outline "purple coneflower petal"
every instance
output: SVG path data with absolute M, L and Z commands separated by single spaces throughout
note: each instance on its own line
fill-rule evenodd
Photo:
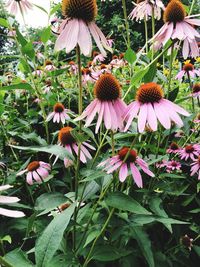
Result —
M 87 26 L 84 21 L 80 20 L 79 21 L 79 28 L 78 43 L 80 47 L 81 51 L 85 56 L 89 56 L 91 54 L 92 48 L 92 41 L 90 33 Z
M 119 175 L 119 180 L 122 182 L 124 182 L 126 178 L 128 175 L 128 170 L 126 162 L 125 164 L 124 162 L 120 168 Z
M 141 175 L 139 171 L 135 165 L 134 163 L 130 163 L 130 166 L 133 178 L 136 184 L 139 188 L 142 188 L 143 187 L 143 183 Z
M 25 215 L 23 212 L 11 210 L 5 209 L 4 208 L 0 208 L 0 215 L 6 216 L 8 217 L 17 218 L 24 217 Z
M 166 110 L 162 109 L 162 104 L 160 100 L 160 103 L 154 103 L 154 107 L 155 113 L 157 117 L 160 122 L 164 127 L 164 128 L 169 129 L 170 129 L 171 124 L 168 114 L 164 111 Z
M 143 131 L 144 131 L 147 119 L 147 104 L 142 104 L 140 108 L 140 111 L 138 117 L 138 129 L 141 134 Z
M 148 110 L 147 111 L 147 121 L 150 127 L 153 131 L 156 131 L 157 129 L 157 118 L 155 114 L 155 112 L 153 108 L 151 103 L 148 103 L 147 106 Z

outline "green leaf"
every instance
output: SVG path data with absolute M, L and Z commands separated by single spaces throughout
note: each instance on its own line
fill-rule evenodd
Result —
M 5 236 L 1 239 L 1 241 L 5 241 L 9 243 L 10 245 L 12 242 L 11 236 L 7 235 Z
M 88 234 L 87 238 L 83 247 L 84 248 L 96 238 L 101 232 L 99 229 L 96 229 L 94 230 Z
M 41 41 L 44 43 L 45 43 L 49 40 L 51 33 L 51 31 L 50 26 L 42 30 L 40 37 L 41 37 Z
M 26 89 L 27 90 L 33 90 L 32 86 L 30 84 L 26 83 L 17 83 L 19 84 L 14 84 L 6 86 L 0 87 L 0 90 L 13 90 L 17 89 L 20 90 L 18 89 L 22 90 Z
M 97 246 L 95 250 L 93 256 L 92 254 L 92 259 L 95 260 L 101 261 L 103 262 L 112 261 L 122 258 L 120 257 L 124 257 L 132 253 L 132 251 L 128 250 L 121 249 L 108 245 L 105 245 L 101 246 Z
M 176 88 L 172 90 L 169 94 L 169 95 L 168 99 L 173 102 L 175 101 L 178 95 L 179 91 L 179 87 L 176 87 Z
M 34 4 L 34 6 L 41 10 L 45 13 L 48 14 L 48 12 L 42 7 L 38 5 Z
M 5 94 L 5 92 L 0 90 L 0 115 L 2 115 L 4 111 L 4 107 L 3 103 Z
M 31 147 L 15 146 L 11 146 L 13 147 L 20 150 L 25 150 L 37 152 L 45 152 L 51 154 L 52 154 L 59 157 L 60 159 L 64 160 L 66 157 L 72 160 L 74 160 L 74 158 L 72 154 L 67 151 L 64 147 L 57 145 L 48 145 L 50 146 L 38 147 Z
M 134 51 L 130 48 L 129 47 L 125 53 L 124 58 L 129 62 L 127 63 L 133 64 L 137 58 L 137 57 Z
M 53 15 L 55 13 L 61 8 L 60 3 L 59 3 L 53 7 L 50 12 L 50 15 Z
M 161 204 L 162 204 L 162 200 L 160 198 L 156 197 L 154 198 L 152 198 L 150 202 L 150 208 L 154 213 L 155 214 L 159 216 L 168 218 L 168 216 L 166 212 L 164 210 Z M 165 225 L 172 234 L 172 228 L 171 224 L 166 223 Z
M 16 28 L 16 33 L 17 39 L 21 45 L 22 47 L 26 45 L 28 42 L 27 41 L 23 36 L 17 27 Z
M 27 43 L 23 46 L 21 50 L 23 54 L 27 55 L 30 59 L 34 59 L 35 57 L 35 53 L 32 42 L 28 42 L 30 43 Z
M 67 209 L 60 214 L 55 217 L 47 227 L 38 239 L 36 243 L 35 251 L 36 263 L 37 267 L 48 267 L 48 264 L 51 260 L 58 249 L 62 240 L 64 232 L 66 229 L 70 221 L 72 215 L 76 206 L 76 202 Z
M 144 77 L 144 81 L 145 83 L 152 82 L 155 76 L 156 76 L 157 70 L 157 62 L 155 62 L 155 63 L 151 65 L 148 71 L 145 75 Z
M 2 18 L 0 18 L 0 26 L 4 27 L 9 28 L 9 24 L 6 19 Z
M 4 258 L 5 258 L 6 261 L 14 267 L 33 267 L 34 265 L 28 260 L 26 255 L 22 250 L 18 249 L 17 249 L 15 250 L 14 250 L 6 254 Z
M 61 204 L 65 203 L 67 200 L 67 198 L 63 196 L 64 195 L 58 192 L 54 192 L 56 193 L 45 193 L 39 196 L 36 201 L 35 206 L 35 210 L 37 210 L 39 211 L 48 209 L 51 210 L 55 208 Z
M 121 192 L 115 192 L 110 194 L 109 194 L 108 198 L 105 200 L 108 206 L 110 206 L 117 209 L 131 212 L 137 214 L 151 214 L 150 212 L 143 207 L 135 200 L 129 196 Z
M 150 239 L 149 238 L 145 231 L 141 228 L 143 227 L 136 226 L 138 227 L 132 227 L 132 230 L 133 236 L 136 240 L 139 246 L 141 251 L 147 262 L 149 266 L 150 267 L 155 267 L 153 252 L 152 252 Z
M 144 69 L 146 68 L 142 69 L 144 70 L 138 71 L 132 76 L 131 80 L 131 84 L 134 85 L 138 83 L 138 82 L 142 80 L 142 79 L 148 71 L 149 69 L 150 68 Z

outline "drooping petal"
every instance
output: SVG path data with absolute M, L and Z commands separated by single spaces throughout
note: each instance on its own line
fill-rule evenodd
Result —
M 138 117 L 138 129 L 141 134 L 144 131 L 147 119 L 147 113 L 148 109 L 147 108 L 147 104 L 142 104 L 140 108 L 139 114 Z
M 142 188 L 143 187 L 143 183 L 141 175 L 139 171 L 135 165 L 134 163 L 130 163 L 130 166 L 133 178 L 136 184 L 139 188 Z
M 0 215 L 6 216 L 8 217 L 17 218 L 24 217 L 25 215 L 23 212 L 11 210 L 5 209 L 4 208 L 0 208 Z
M 124 182 L 127 176 L 128 176 L 128 172 L 127 163 L 123 163 L 121 167 L 120 166 L 119 176 L 119 180 L 122 182 Z

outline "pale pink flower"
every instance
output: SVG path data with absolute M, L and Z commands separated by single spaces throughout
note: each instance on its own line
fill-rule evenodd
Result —
M 69 64 L 69 70 L 72 75 L 76 75 L 78 72 L 78 66 L 77 65 L 74 61 L 70 61 Z
M 181 166 L 180 162 L 173 160 L 172 161 L 168 161 L 166 165 L 166 170 L 168 173 L 172 173 L 170 172 L 177 170 L 175 171 L 179 170 L 177 171 L 181 170 Z
M 105 37 L 101 31 L 95 23 L 95 17 L 97 13 L 97 9 L 96 0 L 91 0 L 86 2 L 82 2 L 82 0 L 62 0 L 62 11 L 65 18 L 62 22 L 58 29 L 57 34 L 59 35 L 56 42 L 55 47 L 56 52 L 65 48 L 66 52 L 67 53 L 71 52 L 77 45 L 79 45 L 81 53 L 86 56 L 90 56 L 92 49 L 92 40 L 91 36 L 95 39 L 96 44 L 100 51 L 103 56 L 106 56 L 106 52 L 104 48 L 108 50 L 108 51 L 112 51 Z
M 9 217 L 16 218 L 24 217 L 25 215 L 24 213 L 20 211 L 16 211 L 8 209 L 0 208 L 0 215 L 1 215 Z M 2 205 L 8 204 L 15 203 L 20 201 L 20 199 L 16 197 L 12 197 L 8 196 L 0 195 L 0 204 L 4 204 Z M 0 186 L 0 192 L 7 190 L 13 187 L 9 185 L 2 185 L 4 186 Z
M 120 99 L 121 93 L 121 87 L 117 79 L 111 74 L 105 73 L 107 74 L 102 74 L 96 83 L 94 89 L 94 93 L 96 97 L 83 112 L 82 115 L 75 119 L 75 121 L 81 120 L 86 118 L 86 122 L 85 127 L 90 126 L 96 115 L 97 112 L 98 118 L 95 131 L 97 134 L 103 119 L 106 129 L 110 129 L 114 131 L 121 130 L 123 129 L 123 116 L 126 109 L 126 104 Z
M 74 130 L 70 127 L 63 127 L 59 132 L 58 138 L 59 142 L 59 145 L 64 147 L 69 153 L 73 155 L 73 151 L 78 157 L 79 151 L 78 145 L 71 133 L 71 131 Z M 90 150 L 94 150 L 96 149 L 87 142 L 83 142 L 80 147 L 80 159 L 82 163 L 86 163 L 87 161 L 87 159 L 92 159 L 92 157 L 90 153 L 87 148 L 92 149 Z M 66 168 L 72 165 L 73 165 L 73 161 L 71 159 L 65 158 L 64 159 L 64 164 Z M 56 157 L 55 162 L 57 161 L 58 157 Z
M 8 1 L 6 5 L 6 6 L 8 9 L 9 13 L 11 13 L 13 15 L 17 15 L 17 14 L 19 11 L 23 13 L 23 14 L 28 12 L 28 10 L 32 10 L 33 6 L 32 3 L 31 3 L 27 0 L 8 0 Z
M 9 31 L 7 35 L 9 37 L 15 37 L 16 35 L 16 30 L 14 28 L 10 30 Z
M 196 76 L 200 76 L 200 70 L 197 70 L 195 69 L 193 64 L 189 63 L 188 63 L 184 65 L 182 70 L 178 73 L 176 77 L 179 80 L 183 80 L 181 79 L 185 76 L 183 75 L 187 75 L 187 77 L 190 76 L 188 77 L 195 78 Z
M 32 72 L 33 76 L 38 77 L 42 77 L 44 73 L 42 70 L 38 69 Z
M 45 68 L 43 68 L 47 71 L 53 71 L 57 69 L 53 64 L 51 61 L 47 60 L 45 63 Z
M 49 176 L 49 172 L 51 169 L 50 164 L 46 163 L 42 161 L 34 161 L 30 163 L 25 170 L 20 171 L 17 175 L 18 176 L 20 176 L 24 174 L 25 173 L 27 173 L 26 177 L 26 181 L 29 185 L 33 185 L 34 182 L 40 183 L 44 182 L 45 179 Z
M 82 81 L 83 85 L 86 85 L 88 82 L 93 83 L 97 80 L 98 76 L 97 78 L 95 71 L 94 73 L 90 68 L 83 68 L 82 71 Z
M 0 168 L 4 169 L 5 167 L 6 169 L 6 164 L 4 162 L 0 162 Z
M 152 40 L 153 44 L 153 48 L 156 50 L 162 48 L 170 39 L 175 42 L 179 41 L 183 41 L 183 50 L 182 48 L 183 57 L 186 58 L 189 56 L 194 57 L 199 57 L 199 50 L 196 38 L 200 37 L 200 35 L 197 30 L 194 29 L 194 26 L 200 26 L 200 19 L 192 19 L 193 16 L 186 16 L 186 12 L 184 7 L 180 0 L 171 0 L 168 4 L 164 12 L 164 18 L 165 24 L 161 28 L 155 35 Z
M 167 150 L 167 153 L 171 154 L 175 154 L 179 152 L 180 150 L 179 146 L 174 142 L 172 142 Z
M 190 159 L 194 161 L 196 156 L 197 158 L 200 154 L 200 145 L 198 144 L 191 145 L 193 144 L 189 145 L 188 145 L 183 148 L 179 151 L 180 158 L 186 160 Z
M 194 84 L 192 88 L 192 92 L 190 96 L 195 97 L 193 98 L 199 97 L 200 99 L 200 83 L 195 83 L 197 84 Z M 200 69 L 199 71 L 199 77 L 200 75 Z
M 128 106 L 124 116 L 124 118 L 127 122 L 127 124 L 124 131 L 127 131 L 131 124 L 134 118 L 138 115 L 138 129 L 141 134 L 145 130 L 145 126 L 150 127 L 152 131 L 156 131 L 158 126 L 157 119 L 162 124 L 165 129 L 170 129 L 172 121 L 180 127 L 182 127 L 183 123 L 178 113 L 189 117 L 189 113 L 182 108 L 172 102 L 168 100 L 163 98 L 163 91 L 159 85 L 153 82 L 141 85 L 136 94 L 136 101 L 133 102 Z
M 92 62 L 94 63 L 92 64 L 96 64 L 95 65 L 104 61 L 105 59 L 105 58 L 102 54 L 98 53 L 96 54 L 98 55 L 95 55 Z
M 118 169 L 119 169 L 119 181 L 124 182 L 128 175 L 128 169 L 130 168 L 133 178 L 137 186 L 141 188 L 143 187 L 143 184 L 142 177 L 138 168 L 137 165 L 142 169 L 142 171 L 149 175 L 149 176 L 154 177 L 154 174 L 150 171 L 146 162 L 138 156 L 136 151 L 127 147 L 123 147 L 122 149 L 118 151 L 118 155 L 112 157 L 104 161 L 97 166 L 100 167 L 104 167 L 104 169 L 108 174 L 112 173 Z
M 198 156 L 198 158 L 194 160 L 194 161 L 191 165 L 191 176 L 194 176 L 196 173 L 198 176 L 198 180 L 200 180 L 200 156 Z
M 45 59 L 44 55 L 40 52 L 38 52 L 37 51 L 36 56 L 40 61 L 40 59 L 44 60 Z
M 160 20 L 162 11 L 165 8 L 163 2 L 160 0 L 137 0 L 137 3 L 132 2 L 135 6 L 131 13 L 130 12 L 129 18 L 132 20 L 136 19 L 136 21 L 145 19 L 146 20 L 147 20 L 152 17 L 153 11 L 155 19 Z
M 70 118 L 67 114 L 67 112 L 70 110 L 66 109 L 65 109 L 64 105 L 60 103 L 56 103 L 54 106 L 54 111 L 50 113 L 47 117 L 46 121 L 49 121 L 53 119 L 53 122 L 56 123 L 56 122 L 58 123 L 62 122 L 64 124 L 66 120 L 69 120 Z
M 196 118 L 195 118 L 193 122 L 198 124 L 199 122 L 200 124 L 200 113 L 199 113 Z

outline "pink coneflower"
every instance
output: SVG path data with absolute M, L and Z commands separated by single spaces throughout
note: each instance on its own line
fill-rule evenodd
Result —
M 17 14 L 19 11 L 23 13 L 23 14 L 28 12 L 29 9 L 30 11 L 33 7 L 33 5 L 27 0 L 9 0 L 6 5 L 7 9 L 8 7 L 9 13 L 11 13 L 13 15 L 17 15 Z
M 0 162 L 0 168 L 4 169 L 5 167 L 6 169 L 6 164 L 2 162 Z
M 144 19 L 147 20 L 151 17 L 154 11 L 154 15 L 155 19 L 160 20 L 162 10 L 164 10 L 164 5 L 161 0 L 137 0 L 137 3 L 132 2 L 135 6 L 135 7 L 132 11 L 129 16 L 129 18 L 133 20 L 136 19 L 136 21 Z
M 177 143 L 173 142 L 172 142 L 167 150 L 167 153 L 171 154 L 175 154 L 179 152 L 180 150 L 180 149 Z
M 74 151 L 77 156 L 78 156 L 79 152 L 78 145 L 76 142 L 76 141 L 70 132 L 74 129 L 70 127 L 63 127 L 59 132 L 58 138 L 59 142 L 59 145 L 65 147 L 70 154 L 73 154 Z M 87 162 L 87 158 L 90 159 L 92 159 L 92 157 L 87 148 L 92 149 L 90 150 L 94 150 L 96 149 L 87 142 L 83 142 L 81 145 L 80 150 L 80 159 L 82 163 L 86 163 Z M 72 165 L 73 163 L 71 159 L 65 158 L 64 160 L 64 164 L 66 168 Z M 56 161 L 58 157 L 57 157 L 55 161 Z
M 187 75 L 187 77 L 195 78 L 193 77 L 198 76 L 200 76 L 200 71 L 195 69 L 193 64 L 189 63 L 188 63 L 184 65 L 182 70 L 178 73 L 176 77 L 178 80 L 182 80 L 183 76 L 186 75 Z
M 200 83 L 195 83 L 197 84 L 194 84 L 192 88 L 192 92 L 191 96 L 197 98 L 195 97 L 200 97 Z
M 40 61 L 40 59 L 44 60 L 45 59 L 44 55 L 40 52 L 37 52 L 36 55 L 37 59 L 39 59 Z
M 69 69 L 71 74 L 76 75 L 78 71 L 78 67 L 76 63 L 74 61 L 70 61 L 69 64 Z
M 105 57 L 101 54 L 95 51 L 93 53 L 93 61 L 92 59 L 93 64 L 97 65 L 95 64 L 100 63 L 104 61 L 105 59 Z
M 49 172 L 51 169 L 50 164 L 46 163 L 42 161 L 34 161 L 30 163 L 25 170 L 20 171 L 17 175 L 18 176 L 22 175 L 25 173 L 27 173 L 26 177 L 26 181 L 29 185 L 33 185 L 34 182 L 41 183 L 49 176 Z
M 2 208 L 0 208 L 0 215 L 7 216 L 7 217 L 18 218 L 23 217 L 26 215 L 23 212 L 11 210 L 6 209 Z M 0 204 L 9 204 L 19 202 L 20 200 L 19 198 L 15 197 L 6 196 L 0 195 Z M 0 186 L 0 192 L 7 190 L 13 187 L 9 185 L 2 185 L 4 186 Z
M 170 129 L 172 121 L 182 128 L 183 123 L 178 113 L 189 117 L 189 113 L 182 108 L 168 100 L 163 98 L 163 91 L 159 85 L 153 82 L 139 86 L 141 87 L 137 90 L 136 97 L 136 101 L 132 102 L 127 108 L 125 115 L 125 119 L 127 120 L 127 124 L 124 131 L 127 131 L 131 124 L 133 119 L 138 115 L 138 129 L 141 134 L 145 130 L 145 126 L 149 126 L 153 131 L 157 131 L 157 121 L 158 119 L 165 129 Z
M 7 35 L 9 37 L 15 37 L 16 36 L 16 32 L 15 28 L 11 28 L 13 29 L 10 29 Z
M 200 37 L 200 34 L 195 30 L 193 26 L 197 25 L 198 27 L 200 24 L 200 20 L 190 18 L 193 16 L 186 16 L 186 12 L 184 7 L 180 0 L 171 0 L 168 4 L 164 12 L 164 21 L 165 23 L 159 31 L 155 35 L 153 39 L 153 45 L 156 50 L 163 46 L 171 39 L 175 42 L 179 41 L 183 41 L 183 48 L 182 52 L 185 59 L 190 55 L 192 57 L 199 57 L 199 50 L 197 42 L 196 37 Z
M 192 166 L 191 169 L 191 176 L 195 176 L 193 175 L 198 174 L 198 180 L 200 180 L 200 156 L 198 156 L 198 158 L 194 160 L 194 162 L 190 165 Z
M 102 122 L 103 119 L 106 129 L 110 129 L 114 131 L 119 130 L 117 129 L 123 130 L 123 116 L 126 109 L 126 104 L 120 99 L 121 93 L 121 87 L 117 79 L 111 74 L 106 73 L 101 75 L 99 79 L 96 83 L 94 88 L 94 92 L 95 98 L 83 112 L 82 115 L 77 118 L 76 117 L 76 121 L 86 118 L 86 122 L 85 127 L 87 127 L 91 124 L 97 112 L 98 114 L 98 118 L 95 131 L 97 133 Z
M 173 160 L 172 161 L 168 161 L 166 165 L 166 171 L 169 173 L 171 173 L 172 171 L 179 170 L 177 171 L 181 170 L 181 166 L 180 162 Z
M 45 73 L 40 69 L 36 69 L 36 70 L 32 72 L 33 76 L 38 77 L 43 77 L 41 76 Z
M 104 170 L 106 170 L 108 174 L 113 172 L 118 169 L 119 169 L 119 181 L 124 182 L 128 175 L 128 170 L 130 167 L 132 174 L 133 178 L 137 186 L 141 188 L 143 187 L 143 183 L 141 174 L 136 165 L 137 163 L 141 169 L 147 174 L 152 177 L 154 177 L 154 175 L 149 169 L 147 163 L 138 156 L 136 151 L 135 150 L 131 150 L 128 147 L 123 147 L 122 149 L 118 151 L 118 155 L 114 156 L 99 164 L 98 167 L 102 167 L 105 166 Z M 130 150 L 130 152 L 127 158 L 127 155 L 129 151 Z
M 55 50 L 59 51 L 65 48 L 67 53 L 68 53 L 74 49 L 76 45 L 79 45 L 81 52 L 86 56 L 90 56 L 92 49 L 92 41 L 91 34 L 94 39 L 102 55 L 106 56 L 106 52 L 105 52 L 104 48 L 108 50 L 108 51 L 112 51 L 105 37 L 101 31 L 97 26 L 94 21 L 97 14 L 97 7 L 96 0 L 62 0 L 62 13 L 65 18 L 61 24 L 59 29 L 57 33 L 59 36 L 56 42 L 55 46 Z
M 199 113 L 193 122 L 198 124 L 199 122 L 200 124 L 200 113 Z
M 97 76 L 94 72 L 93 73 L 91 69 L 87 68 L 83 68 L 82 71 L 82 81 L 84 86 L 85 84 L 86 86 L 87 82 L 93 83 L 97 80 Z
M 192 159 L 194 161 L 196 156 L 197 158 L 200 154 L 200 146 L 199 144 L 195 144 L 193 145 L 188 145 L 184 147 L 184 148 L 180 150 L 179 154 L 181 159 L 188 160 L 188 159 Z
M 180 241 L 182 245 L 189 249 L 190 252 L 193 246 L 193 243 L 194 239 L 189 237 L 187 234 L 183 236 L 180 238 Z
M 46 60 L 45 64 L 45 68 L 43 68 L 47 71 L 51 71 L 56 70 L 56 68 L 50 60 Z
M 47 117 L 46 121 L 50 121 L 52 118 L 54 123 L 58 123 L 62 122 L 64 124 L 66 120 L 69 120 L 70 118 L 67 114 L 67 112 L 70 110 L 66 109 L 65 109 L 64 105 L 60 103 L 56 103 L 54 106 L 54 111 L 50 113 Z

